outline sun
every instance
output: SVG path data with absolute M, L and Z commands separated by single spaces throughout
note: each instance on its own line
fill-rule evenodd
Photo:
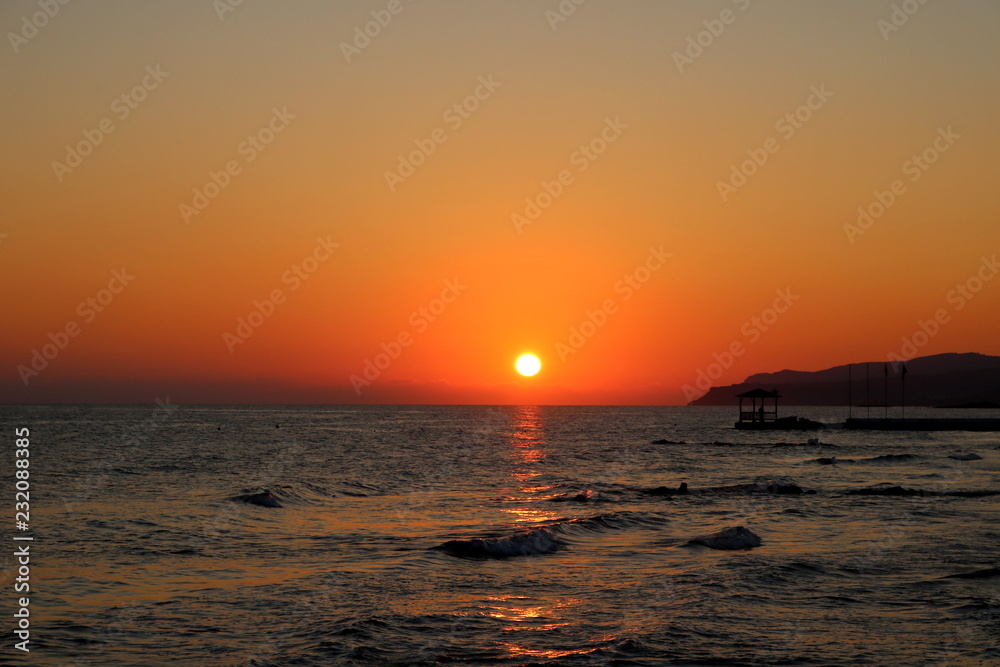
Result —
M 524 376 L 534 376 L 541 370 L 541 363 L 538 357 L 532 354 L 524 354 L 517 359 L 515 366 L 518 372 Z

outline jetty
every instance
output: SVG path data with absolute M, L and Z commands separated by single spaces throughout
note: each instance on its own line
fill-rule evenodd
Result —
M 848 418 L 844 424 L 844 429 L 863 430 L 924 431 L 1000 431 L 1000 419 L 996 418 Z
M 857 430 L 906 431 L 1000 431 L 1000 418 L 990 417 L 941 417 L 905 418 L 905 382 L 908 371 L 905 364 L 900 363 L 898 375 L 900 386 L 900 418 L 889 418 L 889 393 L 890 363 L 883 363 L 884 411 L 883 418 L 872 418 L 870 414 L 870 378 L 869 365 L 865 363 L 865 377 L 867 404 L 860 407 L 867 407 L 869 411 L 865 418 L 854 418 L 851 412 L 853 405 L 851 364 L 848 365 L 848 417 L 843 425 L 845 429 Z M 990 403 L 968 403 L 957 407 L 976 408 Z

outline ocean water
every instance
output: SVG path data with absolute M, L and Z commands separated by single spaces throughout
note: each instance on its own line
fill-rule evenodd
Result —
M 1000 577 L 949 578 L 1000 566 L 1000 497 L 945 495 L 957 491 L 1000 490 L 1000 433 L 739 432 L 731 428 L 736 409 L 650 407 L 239 407 L 0 406 L 9 441 L 0 454 L 7 523 L 13 520 L 13 428 L 31 428 L 31 653 L 14 650 L 8 611 L 0 663 L 28 665 L 719 665 L 1000 665 Z M 687 541 L 735 525 L 758 534 L 762 546 L 743 550 L 713 550 Z M 13 530 L 7 525 L 0 572 L 5 610 L 14 608 Z M 910 497 L 848 495 L 848 490 L 896 485 L 929 493 Z M 774 481 L 799 485 L 815 494 L 770 494 L 744 485 Z M 834 424 L 847 416 L 838 408 L 801 408 L 797 414 Z M 269 489 L 282 508 L 257 506 L 238 497 Z M 687 482 L 692 494 L 651 496 L 645 490 Z M 952 460 L 954 453 L 978 453 L 980 460 Z M 943 415 L 941 411 L 911 409 L 907 415 Z

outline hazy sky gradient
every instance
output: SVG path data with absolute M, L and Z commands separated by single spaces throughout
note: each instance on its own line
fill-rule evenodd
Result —
M 877 22 L 891 20 L 893 1 L 586 2 L 553 30 L 546 14 L 558 1 L 413 0 L 348 64 L 340 46 L 389 2 L 245 1 L 221 19 L 210 0 L 179 2 L 72 2 L 14 52 L 9 39 L 38 8 L 36 1 L 0 4 L 5 43 L 0 65 L 4 84 L 0 266 L 4 276 L 0 401 L 132 400 L 300 402 L 684 403 L 684 388 L 736 341 L 746 348 L 715 384 L 737 382 L 755 372 L 883 359 L 941 308 L 950 318 L 917 353 L 976 351 L 1000 355 L 1000 280 L 989 280 L 959 311 L 947 295 L 1000 249 L 1000 192 L 996 187 L 1000 107 L 1000 5 L 986 0 L 925 4 L 886 40 Z M 232 353 L 222 336 L 276 288 L 288 299 Z M 438 127 L 449 137 L 394 193 L 384 175 Z M 510 218 L 563 169 L 574 179 L 534 223 L 518 231 Z M 562 362 L 556 347 L 609 297 L 619 308 L 577 352 Z M 359 396 L 348 381 L 403 331 L 414 340 Z M 51 166 L 106 117 L 116 128 L 60 182 Z M 178 209 L 233 159 L 242 171 L 188 224 Z M 772 136 L 780 148 L 724 202 L 716 185 Z M 844 228 L 899 178 L 907 191 L 852 244 Z M 25 387 L 18 369 L 74 319 L 81 330 Z M 90 323 L 77 312 L 123 266 L 137 277 Z M 584 172 L 571 162 L 575 150 L 599 136 L 608 118 L 629 126 Z M 674 56 L 726 9 L 736 18 L 680 73 Z M 455 278 L 468 288 L 423 332 L 409 319 Z M 672 257 L 628 300 L 614 286 L 661 246 Z M 282 275 L 313 252 L 320 237 L 340 247 L 295 291 Z M 902 170 L 947 128 L 960 137 L 915 182 Z M 170 73 L 122 120 L 111 103 L 143 80 L 148 66 Z M 238 147 L 270 122 L 274 108 L 295 116 L 250 163 Z M 456 130 L 443 114 L 476 90 L 481 76 L 501 84 Z M 815 86 L 833 94 L 789 139 L 774 124 L 806 102 Z M 785 288 L 800 298 L 756 339 L 743 326 L 766 310 Z M 514 377 L 513 359 L 524 350 L 539 354 L 545 368 L 531 381 Z

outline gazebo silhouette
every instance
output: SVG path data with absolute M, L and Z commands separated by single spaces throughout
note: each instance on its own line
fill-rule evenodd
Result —
M 736 395 L 739 400 L 739 423 L 752 422 L 760 423 L 777 421 L 777 403 L 780 396 L 778 390 L 768 391 L 758 388 Z M 744 399 L 751 399 L 751 407 L 749 411 L 744 410 Z M 772 410 L 767 410 L 766 403 L 767 399 L 773 399 Z M 761 402 L 758 408 L 758 398 Z

